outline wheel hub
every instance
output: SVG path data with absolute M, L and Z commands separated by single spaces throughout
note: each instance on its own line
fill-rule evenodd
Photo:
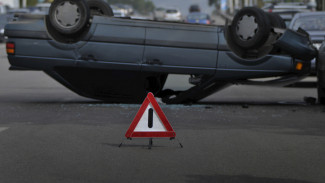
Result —
M 65 28 L 70 28 L 77 25 L 80 20 L 80 16 L 81 16 L 79 8 L 76 4 L 71 1 L 63 1 L 55 10 L 55 21 L 61 26 Z
M 254 16 L 248 15 L 244 15 L 238 22 L 237 24 L 236 31 L 237 34 L 240 38 L 241 39 L 245 41 L 252 39 L 256 34 L 258 30 L 258 25 Z

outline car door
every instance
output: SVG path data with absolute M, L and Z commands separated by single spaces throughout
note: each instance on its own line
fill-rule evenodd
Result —
M 140 71 L 141 63 L 143 59 L 144 44 L 145 34 L 145 28 L 140 26 L 130 26 L 129 20 L 117 19 L 105 17 L 97 17 L 98 19 L 94 19 L 94 23 L 96 27 L 86 44 L 79 50 L 82 58 L 90 62 L 95 62 L 103 65 L 103 68 L 107 68 L 117 70 L 127 70 Z
M 144 57 L 142 64 L 142 71 L 147 72 L 161 72 L 181 74 L 212 74 L 215 72 L 217 63 L 218 28 L 213 26 L 207 26 L 173 23 L 165 23 L 167 24 L 160 23 L 158 27 L 147 27 L 146 30 Z

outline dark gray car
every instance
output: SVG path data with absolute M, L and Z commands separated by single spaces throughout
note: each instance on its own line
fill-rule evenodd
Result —
M 308 33 L 313 44 L 318 50 L 325 38 L 325 12 L 306 12 L 304 13 L 299 13 L 295 15 L 291 22 L 289 26 L 289 28 L 293 30 L 297 30 L 301 28 L 308 32 Z M 315 74 L 316 72 L 316 59 L 312 59 L 312 73 Z
M 310 73 L 310 60 L 316 56 L 315 50 L 306 39 L 298 39 L 294 46 L 298 43 L 303 56 L 292 56 L 290 51 L 279 51 L 280 47 L 290 48 L 291 44 L 283 46 L 287 41 L 287 36 L 302 36 L 292 31 L 281 34 L 276 34 L 277 46 L 267 43 L 262 43 L 260 39 L 254 39 L 260 35 L 260 22 L 250 18 L 245 14 L 240 16 L 257 27 L 255 31 L 250 28 L 244 31 L 243 19 L 239 19 L 230 26 L 212 26 L 167 22 L 159 22 L 144 20 L 136 20 L 111 17 L 110 8 L 105 2 L 96 0 L 97 4 L 101 2 L 102 11 L 99 7 L 91 11 L 84 0 L 57 0 L 53 2 L 48 16 L 23 16 L 16 22 L 6 25 L 6 34 L 9 38 L 7 45 L 8 57 L 12 70 L 42 70 L 55 79 L 73 91 L 83 96 L 113 102 L 142 102 L 148 91 L 153 92 L 157 97 L 161 97 L 165 103 L 174 103 L 195 102 L 231 84 L 238 83 L 249 83 L 250 79 L 277 76 L 282 76 L 277 80 L 257 84 L 287 84 L 300 79 Z M 191 76 L 189 82 L 195 85 L 186 91 L 163 90 L 168 74 L 182 74 Z M 243 43 L 248 42 L 254 46 L 243 49 L 233 39 L 233 34 L 230 30 L 234 25 L 243 30 L 235 33 Z M 256 52 L 256 44 L 264 44 L 260 47 L 271 52 Z M 96 15 L 105 12 L 100 16 L 94 16 L 89 12 L 98 11 Z M 248 9 L 249 12 L 263 12 L 262 10 Z M 259 43 L 251 43 L 251 40 L 259 40 Z M 71 11 L 64 11 L 67 7 Z M 262 13 L 255 16 L 265 15 Z M 247 31 L 256 32 L 252 34 Z M 231 47 L 228 43 L 233 43 Z
M 319 48 L 322 42 L 324 41 L 325 37 L 325 12 L 308 12 L 304 13 L 299 13 L 295 15 L 291 22 L 289 26 L 290 29 L 294 30 L 298 30 L 298 28 L 301 28 L 308 32 L 309 36 L 310 36 L 311 40 L 316 47 Z

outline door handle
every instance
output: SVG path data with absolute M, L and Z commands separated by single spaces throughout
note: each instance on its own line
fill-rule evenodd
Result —
M 162 65 L 162 62 L 158 59 L 149 59 L 145 62 L 148 64 L 153 65 Z

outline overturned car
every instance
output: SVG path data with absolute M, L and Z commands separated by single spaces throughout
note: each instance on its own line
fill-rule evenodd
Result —
M 16 21 L 7 25 L 4 34 L 8 36 L 7 51 L 11 70 L 41 70 L 68 88 L 82 96 L 111 102 L 126 103 L 137 103 L 142 102 L 148 92 L 152 92 L 166 103 L 180 103 L 195 102 L 231 84 L 238 83 L 253 83 L 249 79 L 279 76 L 281 78 L 256 84 L 286 85 L 295 82 L 309 74 L 310 70 L 310 60 L 319 56 L 319 85 L 318 90 L 320 103 L 325 104 L 325 72 L 323 54 L 318 52 L 312 45 L 306 32 L 302 30 L 294 31 L 285 29 L 285 25 L 282 19 L 276 15 L 266 13 L 259 9 L 250 7 L 242 9 L 234 18 L 232 22 L 224 26 L 199 25 L 171 22 L 162 22 L 113 17 L 112 9 L 106 2 L 99 0 L 55 0 L 51 5 L 49 15 L 20 15 Z M 178 74 L 191 75 L 189 82 L 195 86 L 183 91 L 176 91 L 164 88 L 168 74 Z

